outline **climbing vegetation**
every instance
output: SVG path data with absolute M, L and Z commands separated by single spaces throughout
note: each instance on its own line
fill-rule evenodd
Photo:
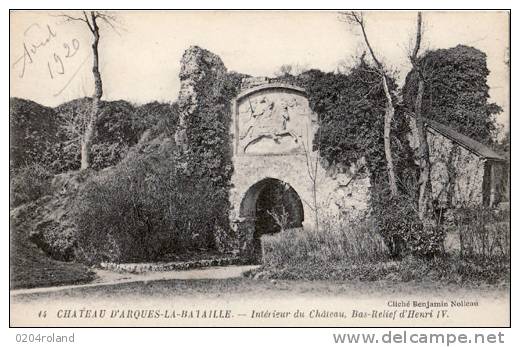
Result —
M 372 214 L 375 220 L 375 226 L 383 237 L 392 255 L 399 256 L 408 253 L 428 253 L 432 246 L 422 245 L 427 241 L 420 239 L 422 225 L 418 219 L 416 208 L 414 185 L 416 173 L 412 150 L 408 142 L 409 128 L 401 106 L 396 107 L 396 112 L 391 130 L 391 145 L 398 185 L 398 195 L 393 197 L 389 190 L 384 145 L 384 118 L 386 99 L 379 71 L 361 58 L 357 64 L 346 73 L 326 73 L 315 70 L 308 71 L 297 77 L 298 84 L 302 85 L 307 90 L 311 107 L 319 116 L 320 131 L 314 139 L 314 146 L 329 163 L 349 166 L 361 160 L 365 163 L 361 170 L 370 176 Z M 389 78 L 389 87 L 394 96 L 397 87 L 395 80 Z M 407 242 L 413 240 L 417 242 Z

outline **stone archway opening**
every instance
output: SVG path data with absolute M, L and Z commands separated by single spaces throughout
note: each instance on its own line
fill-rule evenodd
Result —
M 257 261 L 261 259 L 262 250 L 261 247 L 261 235 L 279 233 L 281 229 L 296 228 L 302 227 L 304 219 L 304 212 L 302 202 L 297 192 L 286 182 L 273 178 L 266 178 L 251 186 L 246 193 L 240 205 L 240 216 L 249 230 L 248 232 L 252 237 L 252 245 L 253 258 Z

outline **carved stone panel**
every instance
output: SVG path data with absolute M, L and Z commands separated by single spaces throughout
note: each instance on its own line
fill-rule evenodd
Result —
M 307 98 L 301 93 L 288 89 L 278 88 L 260 90 L 240 98 L 236 106 L 237 154 L 247 154 L 258 155 L 304 153 L 305 146 L 309 145 L 309 139 L 312 133 L 311 120 L 312 111 L 309 107 Z

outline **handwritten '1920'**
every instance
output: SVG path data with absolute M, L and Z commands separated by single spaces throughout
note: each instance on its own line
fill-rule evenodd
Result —
M 46 25 L 43 31 L 39 24 L 33 23 L 25 30 L 24 35 L 25 39 L 23 43 L 23 54 L 15 60 L 13 67 L 18 66 L 21 62 L 22 66 L 19 76 L 22 79 L 25 75 L 27 65 L 34 63 L 37 56 L 41 49 L 51 43 L 57 36 L 56 31 L 52 29 L 50 25 Z M 63 59 L 73 57 L 78 51 L 80 47 L 79 41 L 75 38 L 71 40 L 70 44 L 67 42 L 63 43 L 64 53 L 63 51 L 61 56 L 56 50 L 52 52 L 52 61 L 47 61 L 47 67 L 51 80 L 57 74 L 61 75 L 65 74 L 65 65 Z M 38 39 L 30 38 L 35 34 L 41 37 Z

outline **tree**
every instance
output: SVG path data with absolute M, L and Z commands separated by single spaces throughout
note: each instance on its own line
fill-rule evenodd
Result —
M 282 64 L 274 74 L 277 77 L 296 76 L 301 74 L 309 70 L 308 66 L 307 65 L 295 64 Z
M 103 22 L 108 25 L 117 32 L 115 24 L 117 22 L 115 16 L 103 12 L 95 11 L 82 11 L 83 16 L 72 16 L 65 14 L 58 15 L 68 21 L 79 21 L 85 23 L 89 29 L 93 38 L 92 46 L 93 59 L 92 72 L 94 79 L 94 92 L 92 96 L 92 106 L 90 112 L 85 122 L 86 126 L 81 139 L 81 165 L 80 170 L 84 170 L 89 168 L 91 164 L 90 156 L 91 154 L 91 148 L 96 127 L 97 121 L 99 119 L 101 111 L 101 99 L 103 95 L 103 87 L 101 75 L 99 69 L 99 50 L 100 32 L 99 21 Z
M 318 233 L 320 222 L 320 209 L 317 198 L 318 190 L 318 169 L 320 164 L 319 161 L 319 148 L 321 141 L 320 142 L 321 127 L 318 127 L 317 131 L 316 136 L 318 140 L 316 144 L 315 152 L 314 156 L 310 147 L 305 145 L 305 140 L 301 143 L 305 156 L 307 172 L 308 177 L 311 183 L 312 195 L 312 200 L 310 203 L 305 200 L 303 200 L 306 204 L 312 211 L 314 215 L 314 219 L 315 229 Z
M 387 72 L 381 61 L 377 57 L 369 41 L 366 31 L 364 18 L 362 12 L 351 11 L 347 13 L 342 13 L 344 21 L 359 26 L 363 36 L 365 44 L 380 75 L 381 81 L 386 99 L 386 103 L 384 119 L 384 144 L 386 161 L 387 165 L 388 181 L 391 193 L 394 197 L 398 193 L 393 159 L 391 145 L 391 125 L 395 113 L 395 109 L 389 87 Z
M 430 76 L 430 72 L 423 66 L 419 63 L 418 54 L 421 46 L 422 36 L 422 13 L 418 11 L 417 18 L 417 27 L 415 45 L 409 56 L 410 61 L 415 71 L 417 83 L 417 89 L 413 106 L 413 111 L 415 118 L 419 142 L 419 167 L 420 171 L 418 183 L 419 184 L 418 211 L 419 217 L 423 223 L 431 219 L 432 205 L 432 199 L 431 174 L 429 148 L 427 137 L 427 131 L 425 127 L 425 121 L 423 115 L 423 101 L 425 84 Z
M 387 102 L 379 71 L 374 65 L 369 65 L 362 55 L 359 60 L 346 74 L 334 73 L 326 73 L 316 70 L 311 70 L 297 77 L 300 85 L 305 88 L 308 94 L 310 107 L 318 115 L 320 131 L 315 133 L 313 150 L 319 149 L 320 157 L 330 165 L 334 165 L 343 170 L 348 170 L 353 174 L 351 178 L 368 175 L 371 185 L 370 204 L 377 223 L 378 229 L 388 244 L 396 244 L 400 247 L 394 247 L 396 253 L 406 249 L 406 239 L 400 237 L 416 232 L 421 226 L 414 210 L 415 206 L 403 202 L 401 191 L 405 190 L 410 177 L 415 177 L 415 169 L 408 137 L 409 133 L 409 125 L 404 116 L 404 108 L 396 104 L 396 116 L 391 125 L 391 144 L 396 176 L 399 183 L 399 194 L 394 198 L 389 191 L 384 141 L 384 114 Z M 391 93 L 397 88 L 395 81 L 389 77 L 387 81 Z M 309 160 L 312 176 L 315 161 Z M 312 209 L 312 200 L 308 199 Z
M 96 130 L 92 137 L 89 156 L 89 167 L 96 170 L 114 165 L 124 157 L 130 147 L 136 144 L 145 128 L 144 118 L 139 111 L 128 102 L 120 100 L 118 101 L 101 101 L 100 107 L 103 111 L 98 116 L 96 122 Z M 71 100 L 56 107 L 56 116 L 59 127 L 58 135 L 63 139 L 61 143 L 62 152 L 59 171 L 78 170 L 81 166 L 81 147 L 84 134 L 92 111 L 92 98 L 85 98 Z
M 498 130 L 494 121 L 494 115 L 501 112 L 501 108 L 494 103 L 489 103 L 489 87 L 486 82 L 489 71 L 486 65 L 486 54 L 475 48 L 462 45 L 458 46 L 446 49 L 440 49 L 427 52 L 421 57 L 417 57 L 412 70 L 407 76 L 404 88 L 404 98 L 409 105 L 415 103 L 419 81 L 427 74 L 427 80 L 423 81 L 422 113 L 424 117 L 449 126 L 455 130 L 478 141 L 491 145 Z

